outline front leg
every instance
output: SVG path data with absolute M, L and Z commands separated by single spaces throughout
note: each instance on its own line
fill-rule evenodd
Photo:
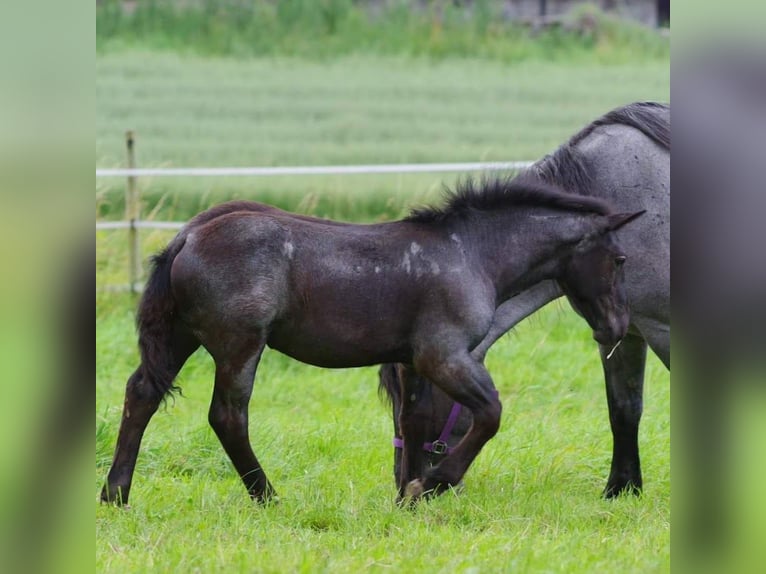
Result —
M 415 367 L 420 375 L 429 379 L 453 399 L 469 409 L 473 416 L 473 423 L 469 431 L 451 453 L 437 465 L 427 470 L 420 479 L 415 479 L 407 485 L 405 494 L 414 499 L 421 497 L 441 494 L 449 488 L 459 484 L 468 468 L 483 447 L 499 430 L 502 407 L 490 375 L 482 364 L 477 361 L 466 351 L 447 353 L 440 349 L 420 353 L 416 358 Z
M 639 455 L 638 434 L 643 404 L 643 391 L 647 346 L 643 338 L 637 335 L 628 334 L 610 356 L 609 347 L 600 346 L 601 358 L 605 376 L 610 423 L 613 436 L 613 454 L 610 473 L 604 493 L 604 497 L 611 498 L 625 492 L 639 494 L 642 488 L 642 479 Z
M 398 374 L 400 385 L 400 397 L 401 401 L 398 420 L 398 425 L 403 441 L 403 446 L 401 454 L 401 464 L 397 477 L 399 492 L 397 502 L 401 504 L 404 500 L 406 486 L 413 480 L 421 476 L 423 472 L 425 459 L 422 446 L 427 439 L 427 435 L 432 412 L 430 386 L 414 370 L 411 366 L 398 365 Z

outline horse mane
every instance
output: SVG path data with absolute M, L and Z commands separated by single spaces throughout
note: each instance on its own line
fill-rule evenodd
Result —
M 670 150 L 671 142 L 669 114 L 662 113 L 670 111 L 669 105 L 656 102 L 635 102 L 610 111 L 594 121 L 572 137 L 569 141 L 569 145 L 576 145 L 600 126 L 613 125 L 624 125 L 638 130 L 663 148 Z
M 621 125 L 634 128 L 665 149 L 670 150 L 670 128 L 669 105 L 653 102 L 636 102 L 612 110 L 580 130 L 554 152 L 536 163 L 532 168 L 540 178 L 549 183 L 557 184 L 567 191 L 574 193 L 588 193 L 592 186 L 592 177 L 577 145 L 591 134 L 599 127 L 610 125 Z
M 405 221 L 422 223 L 439 223 L 451 218 L 464 218 L 477 211 L 488 211 L 516 206 L 539 207 L 570 211 L 594 213 L 605 215 L 611 213 L 608 204 L 601 199 L 568 193 L 555 184 L 546 182 L 530 173 L 526 173 L 515 177 L 504 176 L 484 177 L 478 180 L 470 177 L 458 182 L 454 190 L 445 188 L 446 201 L 443 206 L 414 209 Z

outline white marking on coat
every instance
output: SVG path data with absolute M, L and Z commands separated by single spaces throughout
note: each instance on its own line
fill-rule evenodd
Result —
M 408 275 L 411 271 L 411 264 L 410 257 L 408 252 L 405 252 L 402 262 L 401 266 L 405 271 Z
M 283 253 L 288 259 L 292 259 L 294 251 L 294 246 L 291 242 L 287 241 L 283 244 Z

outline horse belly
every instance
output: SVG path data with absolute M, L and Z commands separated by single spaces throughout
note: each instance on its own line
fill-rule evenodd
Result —
M 273 325 L 268 341 L 270 347 L 304 363 L 326 368 L 342 368 L 366 366 L 389 362 L 409 362 L 412 354 L 407 351 L 406 337 L 391 336 L 391 331 L 385 330 L 386 336 L 380 331 L 376 332 L 369 324 L 354 323 L 338 318 L 337 322 L 321 325 L 316 325 L 306 321 L 288 324 Z

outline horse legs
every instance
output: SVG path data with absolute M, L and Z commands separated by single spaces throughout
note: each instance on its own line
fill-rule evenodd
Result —
M 604 497 L 611 498 L 623 492 L 640 493 L 642 486 L 642 479 L 639 456 L 638 435 L 639 425 L 643 407 L 643 388 L 647 348 L 647 343 L 643 338 L 637 335 L 628 334 L 614 351 L 611 357 L 607 358 L 610 351 L 609 347 L 600 346 L 601 357 L 605 377 L 610 423 L 613 436 L 613 454 L 610 473 L 604 493 Z
M 437 465 L 427 470 L 422 478 L 411 481 L 405 489 L 405 495 L 414 499 L 424 495 L 438 495 L 448 488 L 459 484 L 470 465 L 483 447 L 499 430 L 502 407 L 491 378 L 483 365 L 464 352 L 445 357 L 437 355 L 430 356 L 423 354 L 416 358 L 416 368 L 421 376 L 428 378 L 454 400 L 468 408 L 473 416 L 473 423 L 468 432 L 450 454 Z
M 399 501 L 403 500 L 406 487 L 408 483 L 422 475 L 424 467 L 423 443 L 428 439 L 427 433 L 432 414 L 430 395 L 430 385 L 415 372 L 412 367 L 401 365 L 396 365 L 400 384 L 400 405 L 398 421 L 398 429 L 403 439 L 403 447 L 399 459 L 399 469 L 395 467 L 396 477 L 399 489 Z
M 254 454 L 249 440 L 248 421 L 248 408 L 253 386 L 255 374 L 265 343 L 246 346 L 241 341 L 237 345 L 240 355 L 222 362 L 216 359 L 215 386 L 209 412 L 209 423 L 215 432 L 252 498 L 259 502 L 264 502 L 276 494 Z
M 127 504 L 134 471 L 142 438 L 149 421 L 158 408 L 163 397 L 143 375 L 140 365 L 127 381 L 123 412 L 113 462 L 101 494 L 101 501 L 122 505 Z M 189 334 L 176 334 L 171 353 L 174 373 L 177 374 L 187 359 L 199 346 L 199 342 Z

